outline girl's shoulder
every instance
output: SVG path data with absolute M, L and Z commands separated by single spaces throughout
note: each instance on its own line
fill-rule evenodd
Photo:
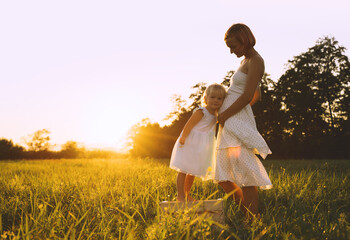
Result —
M 217 116 L 209 112 L 209 110 L 205 107 L 200 106 L 194 109 L 192 114 L 193 114 L 198 111 L 201 112 L 202 112 L 203 116 L 211 117 L 215 117 Z
M 199 110 L 202 110 L 203 111 L 205 107 L 199 106 L 193 110 L 193 113 Z
M 205 111 L 203 107 L 200 106 L 200 107 L 195 108 L 192 112 L 192 117 L 194 115 L 198 115 L 199 117 L 199 115 L 203 117 L 205 115 Z
M 205 108 L 207 107 L 198 106 L 200 107 L 198 107 L 194 109 L 192 114 L 193 114 L 198 111 L 202 112 L 204 115 L 209 115 L 207 114 L 211 115 L 207 109 Z

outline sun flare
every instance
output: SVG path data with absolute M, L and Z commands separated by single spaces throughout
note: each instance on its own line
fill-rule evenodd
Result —
M 93 147 L 104 148 L 114 148 L 118 149 L 122 148 L 125 143 L 127 136 L 129 130 L 131 126 L 135 124 L 138 120 L 136 116 L 132 116 L 132 113 L 126 107 L 113 105 L 111 102 L 119 102 L 116 96 L 114 99 L 99 98 L 98 102 L 96 99 L 93 103 L 88 104 L 84 112 L 82 131 L 83 138 L 85 143 Z M 135 121 L 130 121 L 130 119 L 135 119 Z

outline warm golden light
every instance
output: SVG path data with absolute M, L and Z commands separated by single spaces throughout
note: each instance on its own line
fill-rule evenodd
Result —
M 233 158 L 231 157 L 238 158 L 240 155 L 241 151 L 241 147 L 239 145 L 238 147 L 234 147 L 228 148 L 228 149 L 227 153 L 229 158 Z
M 138 122 L 138 118 L 133 110 L 128 109 L 128 105 L 120 104 L 123 97 L 119 94 L 118 96 L 108 97 L 100 96 L 95 98 L 88 104 L 86 106 L 84 110 L 83 117 L 82 135 L 86 144 L 101 148 L 105 147 L 122 148 L 127 136 L 127 133 L 131 126 Z M 134 119 L 134 121 L 130 121 L 130 119 Z

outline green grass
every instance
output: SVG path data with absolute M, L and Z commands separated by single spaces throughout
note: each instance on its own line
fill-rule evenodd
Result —
M 350 211 L 350 160 L 301 160 L 277 161 L 267 160 L 263 162 L 274 185 L 273 189 L 260 192 L 260 201 L 261 221 L 256 221 L 249 227 L 244 224 L 243 217 L 231 200 L 225 200 L 226 223 L 221 226 L 205 216 L 197 216 L 191 213 L 168 215 L 161 214 L 158 203 L 165 200 L 172 200 L 176 199 L 175 171 L 168 168 L 168 160 L 156 159 L 135 159 L 130 158 L 110 160 L 63 160 L 7 161 L 0 162 L 0 239 L 168 239 L 339 239 L 350 239 L 349 215 Z M 212 181 L 204 182 L 196 179 L 193 188 L 193 196 L 198 199 L 224 198 L 225 193 Z

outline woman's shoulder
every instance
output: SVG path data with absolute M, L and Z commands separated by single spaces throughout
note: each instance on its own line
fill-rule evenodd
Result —
M 262 56 L 257 52 L 257 53 L 250 57 L 250 61 L 248 62 L 258 64 L 263 64 L 264 66 L 264 60 Z
M 259 69 L 263 72 L 265 71 L 265 67 L 264 60 L 260 54 L 255 54 L 255 55 L 251 57 L 249 62 L 248 63 L 248 72 L 250 69 L 259 70 Z

